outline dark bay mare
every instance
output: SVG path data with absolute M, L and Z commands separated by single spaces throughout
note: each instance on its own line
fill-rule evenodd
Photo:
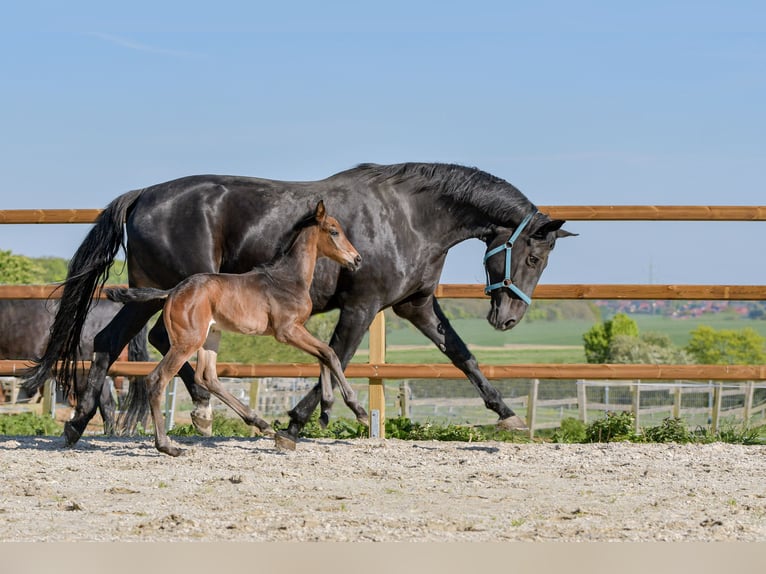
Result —
M 58 304 L 56 300 L 30 299 L 0 299 L 0 359 L 34 360 L 44 354 Z M 115 316 L 122 306 L 109 301 L 101 300 L 92 308 L 82 328 L 78 355 L 78 359 L 90 359 L 93 352 L 93 342 L 95 335 L 105 327 Z M 111 434 L 115 429 L 115 405 L 109 385 L 104 384 L 98 402 L 106 433 Z M 128 359 L 136 361 L 148 361 L 148 353 L 146 347 L 146 333 L 143 329 L 137 336 L 131 339 L 128 350 Z M 19 397 L 21 401 L 32 400 L 45 381 L 43 379 L 39 385 L 33 388 L 25 387 Z M 77 373 L 77 380 L 75 394 L 84 390 L 85 376 L 81 369 Z
M 477 169 L 447 164 L 408 163 L 392 165 L 364 164 L 316 182 L 291 182 L 232 176 L 191 176 L 125 193 L 108 204 L 73 257 L 48 346 L 28 381 L 33 386 L 62 360 L 57 376 L 65 383 L 71 381 L 76 345 L 94 292 L 99 289 L 127 233 L 127 261 L 130 286 L 169 289 L 192 274 L 203 272 L 242 273 L 273 259 L 289 238 L 290 221 L 323 197 L 328 210 L 343 223 L 347 236 L 365 259 L 355 274 L 325 260 L 318 263 L 311 288 L 312 314 L 339 308 L 340 316 L 330 342 L 345 369 L 377 312 L 389 307 L 424 333 L 473 383 L 488 408 L 497 413 L 502 428 L 523 428 L 524 424 L 480 371 L 478 363 L 447 320 L 433 294 L 449 248 L 469 238 L 480 238 L 489 246 L 486 262 L 490 300 L 489 322 L 497 329 L 508 330 L 520 322 L 557 238 L 572 235 L 561 229 L 564 221 L 550 219 L 510 183 Z M 79 393 L 76 411 L 65 432 L 68 444 L 76 442 L 94 413 L 105 375 L 120 349 L 162 306 L 162 301 L 127 303 L 110 324 L 96 336 L 94 359 L 84 392 Z M 195 405 L 192 419 L 203 432 L 210 427 L 209 394 L 194 383 L 194 371 L 187 362 L 180 372 Z M 288 433 L 296 438 L 321 399 L 319 382 L 289 413 Z M 170 348 L 163 324 L 160 320 L 149 332 L 149 341 L 164 354 Z M 219 341 L 209 339 L 204 346 L 215 349 Z
M 333 401 L 332 376 L 340 387 L 344 400 L 361 422 L 367 424 L 367 415 L 345 377 L 339 359 L 329 345 L 317 339 L 304 327 L 312 311 L 310 288 L 317 260 L 321 257 L 327 257 L 353 271 L 359 267 L 362 259 L 345 235 L 338 221 L 326 214 L 324 204 L 320 200 L 315 211 L 300 220 L 294 228 L 294 238 L 286 244 L 287 249 L 269 264 L 258 266 L 243 274 L 201 273 L 187 278 L 170 291 L 150 288 L 106 289 L 110 300 L 122 302 L 165 300 L 162 314 L 171 345 L 169 350 L 151 373 L 145 378 L 155 429 L 155 445 L 159 451 L 176 457 L 183 451 L 170 441 L 161 422 L 161 401 L 166 384 L 197 351 L 196 382 L 214 394 L 260 432 L 271 430 L 269 424 L 223 388 L 218 379 L 216 368 L 216 351 L 202 348 L 210 330 L 218 331 L 225 330 L 254 335 L 272 335 L 279 341 L 295 346 L 317 358 L 321 366 L 322 401 L 323 421 L 327 422 Z M 289 441 L 289 448 L 295 448 L 295 441 Z

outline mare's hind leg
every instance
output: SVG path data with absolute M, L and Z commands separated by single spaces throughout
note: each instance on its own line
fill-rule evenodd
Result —
M 66 444 L 71 446 L 77 442 L 96 412 L 107 372 L 110 366 L 117 358 L 124 347 L 149 319 L 162 305 L 155 303 L 129 303 L 124 306 L 102 331 L 97 334 L 94 340 L 94 355 L 84 388 L 77 391 L 77 402 L 73 417 L 65 424 L 64 433 Z
M 212 408 L 210 404 L 210 394 L 207 389 L 195 383 L 195 372 L 189 363 L 185 362 L 178 372 L 186 387 L 192 399 L 194 407 L 191 413 L 192 425 L 204 436 L 212 436 Z M 162 316 L 161 316 L 149 332 L 149 342 L 164 355 L 170 350 L 170 343 Z M 220 333 L 211 333 L 204 345 L 205 348 L 217 351 L 220 340 Z
M 203 348 L 198 350 L 197 357 L 197 368 L 195 374 L 195 382 L 204 387 L 216 396 L 239 415 L 247 424 L 253 426 L 259 434 L 264 434 L 268 436 L 273 436 L 274 432 L 270 424 L 259 416 L 254 409 L 249 408 L 230 393 L 221 385 L 216 372 L 216 364 L 217 352 Z
M 320 411 L 319 423 L 322 428 L 326 428 L 329 423 L 330 415 L 334 400 L 331 371 L 328 365 L 320 361 L 320 380 L 321 388 Z
M 103 385 L 99 399 L 99 409 L 104 425 L 104 434 L 109 435 L 115 434 L 116 428 L 115 420 L 116 418 L 116 408 L 114 397 L 112 393 L 112 384 L 110 384 L 108 378 Z

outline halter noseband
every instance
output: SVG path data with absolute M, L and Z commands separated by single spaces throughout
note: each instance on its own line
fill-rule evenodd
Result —
M 492 291 L 506 287 L 519 297 L 523 301 L 528 305 L 531 304 L 531 298 L 515 285 L 511 278 L 511 253 L 513 244 L 537 212 L 533 211 L 524 218 L 509 238 L 505 243 L 490 250 L 486 253 L 483 259 L 486 274 L 487 284 L 485 288 L 485 294 L 489 295 Z M 489 274 L 487 267 L 487 262 L 490 257 L 505 250 L 505 276 L 503 281 L 498 282 L 491 284 Z

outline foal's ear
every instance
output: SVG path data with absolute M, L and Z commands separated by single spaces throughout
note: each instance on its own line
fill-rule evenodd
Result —
M 326 214 L 325 206 L 324 205 L 323 200 L 320 200 L 317 205 L 315 212 L 315 217 L 318 222 L 323 222 L 325 218 Z

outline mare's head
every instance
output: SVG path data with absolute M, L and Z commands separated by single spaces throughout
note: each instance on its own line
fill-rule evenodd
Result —
M 512 328 L 520 322 L 531 301 L 531 296 L 548 262 L 548 257 L 558 238 L 576 235 L 560 228 L 566 222 L 562 220 L 552 220 L 542 214 L 534 213 L 523 220 L 516 229 L 498 228 L 485 239 L 487 249 L 484 260 L 487 277 L 487 286 L 484 292 L 491 296 L 491 307 L 487 319 L 496 329 L 504 331 Z
M 324 256 L 332 259 L 349 269 L 353 271 L 358 269 L 363 259 L 348 239 L 337 220 L 327 214 L 323 201 L 319 200 L 314 215 L 319 235 L 317 245 L 317 252 L 319 256 Z

